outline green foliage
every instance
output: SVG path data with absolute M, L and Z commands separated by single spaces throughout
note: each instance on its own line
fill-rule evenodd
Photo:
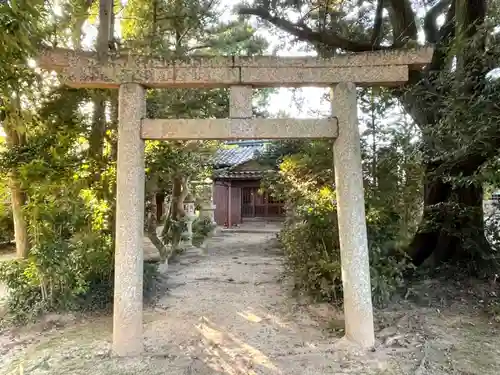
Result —
M 14 233 L 13 220 L 12 211 L 8 204 L 0 205 L 0 243 L 5 243 L 11 241 L 14 237 Z
M 0 181 L 0 243 L 10 242 L 14 237 L 13 219 L 12 212 L 10 204 L 10 197 L 8 193 L 7 184 L 6 178 Z
M 210 219 L 206 217 L 198 217 L 193 221 L 192 228 L 193 236 L 192 241 L 193 245 L 197 247 L 201 246 L 207 237 L 212 233 L 216 226 L 216 225 L 212 223 Z
M 15 175 L 26 199 L 22 213 L 26 220 L 31 248 L 28 259 L 2 264 L 1 277 L 10 287 L 10 306 L 19 318 L 55 309 L 102 307 L 109 305 L 113 291 L 113 268 L 115 189 L 117 138 L 117 93 L 101 90 L 81 90 L 51 87 L 51 82 L 27 64 L 40 45 L 51 45 L 56 40 L 62 45 L 71 41 L 75 48 L 81 44 L 83 23 L 88 20 L 91 24 L 97 22 L 98 2 L 71 0 L 61 2 L 62 15 L 48 17 L 51 10 L 46 1 L 19 1 L 0 3 L 0 24 L 5 32 L 0 37 L 0 81 L 4 82 L 0 90 L 0 120 L 7 134 L 7 145 L 0 154 L 0 170 L 2 178 L 10 174 Z M 219 19 L 220 13 L 210 2 L 193 0 L 161 4 L 148 1 L 134 0 L 128 2 L 125 10 L 115 1 L 116 13 L 122 12 L 122 43 L 137 53 L 145 52 L 181 58 L 200 51 L 213 55 L 224 53 L 259 53 L 266 44 L 247 23 L 222 23 Z M 170 193 L 172 178 L 203 178 L 210 172 L 206 162 L 216 147 L 216 142 L 148 142 L 146 148 L 147 180 L 147 194 L 161 190 Z M 154 117 L 172 118 L 223 117 L 228 114 L 228 89 L 214 90 L 148 90 L 147 115 Z M 150 291 L 155 272 L 155 266 L 145 264 L 145 289 Z M 197 239 L 207 236 L 207 223 L 195 223 Z M 10 210 L 1 210 L 0 227 L 2 218 L 11 218 Z M 182 229 L 184 224 L 181 219 L 170 225 Z M 11 236 L 6 226 L 5 236 Z
M 216 150 L 217 142 L 195 141 L 189 143 L 183 142 L 160 142 L 155 141 L 146 143 L 146 165 L 148 178 L 155 180 L 157 188 L 170 189 L 172 178 L 175 176 L 188 176 L 192 179 L 204 179 L 210 174 L 209 159 Z
M 239 54 L 252 55 L 260 52 L 268 44 L 263 38 L 256 35 L 256 31 L 249 23 L 233 21 L 225 22 L 221 20 L 223 10 L 217 2 L 202 0 L 180 0 L 172 2 L 153 2 L 146 0 L 129 0 L 124 11 L 124 18 L 121 23 L 122 36 L 126 45 L 139 50 L 152 51 L 168 56 L 184 57 L 191 54 L 218 55 L 223 54 Z
M 81 182 L 72 180 L 74 171 L 70 173 L 53 172 L 45 175 L 46 180 L 42 179 L 39 168 L 45 168 L 38 162 L 42 159 L 33 159 L 20 166 L 27 174 L 23 174 L 31 184 L 27 190 L 31 199 L 24 209 L 28 221 L 29 237 L 31 248 L 28 259 L 3 263 L 0 272 L 0 277 L 9 287 L 9 306 L 16 319 L 26 319 L 51 310 L 98 307 L 110 302 L 112 290 L 103 287 L 112 286 L 113 256 L 111 235 L 103 233 L 102 202 L 96 199 L 95 193 L 87 189 L 82 189 Z
M 456 185 L 464 185 L 477 182 L 483 184 L 489 181 L 492 176 L 483 174 L 481 169 L 472 168 L 472 163 L 478 160 L 483 164 L 492 163 L 491 167 L 497 168 L 500 142 L 500 110 L 497 104 L 500 99 L 500 82 L 497 65 L 500 60 L 500 39 L 497 35 L 488 45 L 487 51 L 478 51 L 473 57 L 466 60 L 461 71 L 444 71 L 436 72 L 430 77 L 436 86 L 436 91 L 429 91 L 423 82 L 409 90 L 409 95 L 418 95 L 428 100 L 428 106 L 425 110 L 426 115 L 433 114 L 439 120 L 435 126 L 426 128 L 423 135 L 426 139 L 431 139 L 432 143 L 426 142 L 424 146 L 424 161 L 440 166 L 429 177 L 433 179 L 443 179 Z M 458 43 L 451 49 L 461 49 L 472 48 L 481 38 L 482 33 L 487 33 L 492 30 L 483 30 L 476 38 Z M 439 102 L 435 101 L 437 97 L 441 98 Z M 497 68 L 496 75 L 493 68 Z
M 495 186 L 499 180 L 498 160 L 500 147 L 500 80 L 498 76 L 498 62 L 500 58 L 500 39 L 493 27 L 480 27 L 473 38 L 456 40 L 445 51 L 449 57 L 456 55 L 456 68 L 436 71 L 406 92 L 406 96 L 426 100 L 422 113 L 425 117 L 435 119 L 434 125 L 422 127 L 422 156 L 426 166 L 427 196 L 431 197 L 426 204 L 423 220 L 419 232 L 421 238 L 438 239 L 433 246 L 429 240 L 419 249 L 422 254 L 430 247 L 435 246 L 435 260 L 441 260 L 478 275 L 484 275 L 485 270 L 491 271 L 492 259 L 498 256 L 498 244 L 486 241 L 482 203 L 485 186 Z M 429 81 L 434 86 L 429 90 Z
M 11 319 L 15 322 L 20 323 L 35 319 L 40 315 L 47 312 L 64 310 L 93 311 L 112 308 L 114 284 L 114 273 L 112 267 L 112 253 L 108 238 L 95 240 L 93 244 L 80 242 L 67 244 L 54 243 L 47 244 L 40 251 L 44 257 L 34 255 L 28 259 L 7 261 L 3 262 L 0 271 L 0 280 L 6 284 L 10 291 L 7 302 Z M 157 264 L 144 263 L 144 283 L 143 288 L 146 299 L 151 295 L 157 275 Z M 51 255 L 56 255 L 57 264 L 45 257 L 46 254 Z
M 422 171 L 420 165 L 421 158 L 417 148 L 418 133 L 413 124 L 405 118 L 397 104 L 386 93 L 363 91 L 361 95 L 362 111 L 361 122 L 366 129 L 362 134 L 362 147 L 366 205 L 366 214 L 372 283 L 372 292 L 374 303 L 384 306 L 403 284 L 403 274 L 412 267 L 402 250 L 415 231 L 420 216 L 421 184 Z M 286 273 L 294 280 L 296 289 L 303 291 L 317 299 L 338 303 L 342 303 L 342 288 L 340 256 L 335 198 L 332 143 L 323 141 L 278 142 L 262 157 L 269 161 L 275 161 L 279 166 L 278 170 L 266 176 L 263 185 L 273 195 L 285 200 L 288 212 L 288 218 L 279 237 L 284 249 Z M 393 128 L 380 126 L 384 114 L 389 108 L 395 119 Z
M 288 219 L 279 235 L 279 240 L 283 247 L 285 255 L 285 273 L 292 277 L 296 289 L 307 292 L 317 300 L 325 300 L 337 303 L 342 301 L 342 292 L 341 269 L 338 238 L 335 213 L 331 208 L 325 208 L 321 203 L 311 202 L 310 205 L 301 205 L 296 214 L 299 219 Z
M 175 247 L 179 245 L 179 243 L 182 239 L 181 237 L 182 233 L 185 233 L 187 226 L 186 221 L 184 217 L 177 220 L 171 219 L 173 217 L 167 216 L 165 220 L 164 227 L 162 233 L 162 239 L 163 243 L 167 245 L 171 245 Z
M 113 296 L 114 275 L 113 248 L 112 235 L 106 233 L 108 208 L 106 201 L 98 199 L 95 191 L 88 189 L 80 189 L 81 183 L 62 180 L 59 174 L 56 178 L 33 184 L 29 190 L 31 199 L 25 210 L 29 219 L 29 238 L 32 245 L 28 259 L 3 262 L 0 271 L 0 280 L 6 283 L 10 290 L 8 304 L 15 320 L 21 321 L 33 318 L 44 312 L 56 310 L 92 310 L 110 307 Z M 150 290 L 155 276 L 154 268 L 146 267 L 144 284 L 145 290 Z M 51 189 L 50 195 L 46 189 Z
M 27 80 L 34 77 L 33 72 L 30 68 L 26 66 L 27 59 L 34 55 L 36 47 L 41 40 L 44 34 L 43 23 L 48 23 L 45 17 L 47 13 L 43 1 L 39 0 L 28 1 L 24 0 L 18 1 L 6 1 L 0 3 L 0 29 L 3 31 L 0 37 L 0 54 L 2 57 L 2 63 L 0 63 L 0 82 L 2 82 L 0 89 L 0 99 L 8 100 L 11 90 L 18 91 L 23 88 Z M 0 100 L 0 107 L 3 105 L 2 100 Z
M 289 218 L 279 236 L 285 255 L 285 271 L 294 281 L 295 288 L 307 293 L 317 300 L 322 300 L 338 304 L 342 303 L 342 278 L 336 209 L 333 203 L 334 193 L 324 188 L 320 194 L 309 199 L 303 200 L 295 209 L 294 217 Z M 389 234 L 383 232 L 386 224 L 381 216 L 369 216 L 367 220 L 370 256 L 370 268 L 372 279 L 372 294 L 374 302 L 378 305 L 385 305 L 403 283 L 403 274 L 411 267 L 404 255 L 396 256 L 393 252 L 393 248 L 387 246 L 392 239 Z
M 10 290 L 8 302 L 10 309 L 18 320 L 34 317 L 43 312 L 59 309 L 71 309 L 77 307 L 81 300 L 89 298 L 89 293 L 93 292 L 95 297 L 97 291 L 91 289 L 103 283 L 110 284 L 112 276 L 111 267 L 112 254 L 109 244 L 109 239 L 95 239 L 86 238 L 65 242 L 52 242 L 46 241 L 34 247 L 30 258 L 23 260 L 16 260 L 4 263 L 0 271 L 0 280 L 6 283 Z M 95 298 L 90 298 L 93 304 L 85 307 L 95 305 Z
M 367 215 L 385 217 L 385 226 L 383 232 L 387 234 L 391 233 L 391 237 L 407 242 L 415 232 L 420 221 L 423 189 L 422 182 L 423 177 L 422 158 L 421 153 L 418 148 L 419 144 L 420 134 L 416 126 L 396 103 L 383 104 L 387 97 L 382 96 L 381 103 L 372 101 L 368 103 L 361 101 L 362 116 L 360 121 L 368 128 L 361 134 L 362 152 L 362 163 L 365 187 L 365 195 L 367 207 Z M 390 125 L 383 123 L 386 112 L 392 112 L 393 120 Z M 373 92 L 369 92 L 367 96 L 373 96 Z

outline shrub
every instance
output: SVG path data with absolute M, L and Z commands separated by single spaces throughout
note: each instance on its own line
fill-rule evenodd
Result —
M 280 169 L 268 173 L 263 180 L 263 186 L 272 195 L 286 202 L 288 218 L 279 236 L 285 255 L 285 272 L 294 280 L 295 288 L 318 299 L 338 304 L 342 303 L 342 290 L 341 267 L 336 206 L 335 201 L 332 142 L 322 141 L 305 141 L 300 144 L 276 144 L 273 153 L 280 156 L 276 161 Z M 403 134 L 393 139 L 393 144 L 378 148 L 377 154 L 363 163 L 366 204 L 366 215 L 371 274 L 372 295 L 375 304 L 384 305 L 403 283 L 403 275 L 410 266 L 407 256 L 395 250 L 403 247 L 414 232 L 419 212 L 421 173 L 418 167 L 418 155 L 403 158 L 397 151 L 403 148 L 398 144 L 409 137 Z
M 1 175 L 0 178 L 0 243 L 10 242 L 14 237 L 14 229 L 12 211 L 10 201 L 10 195 L 8 191 L 7 182 Z
M 17 321 L 25 321 L 48 311 L 75 310 L 92 310 L 110 307 L 113 297 L 114 271 L 114 259 L 112 235 L 106 232 L 106 224 L 108 208 L 103 200 L 96 199 L 96 195 L 88 191 L 81 191 L 76 194 L 70 191 L 61 191 L 58 197 L 53 197 L 46 195 L 32 196 L 32 200 L 26 209 L 29 213 L 30 224 L 29 229 L 31 247 L 28 259 L 2 262 L 0 269 L 0 279 L 9 287 L 8 306 L 12 316 Z M 146 265 L 144 289 L 149 291 L 156 272 L 154 265 Z
M 109 238 L 88 235 L 79 240 L 67 241 L 40 242 L 32 248 L 28 259 L 5 262 L 0 269 L 0 278 L 9 288 L 8 307 L 17 320 L 29 319 L 47 311 L 87 308 L 101 299 L 99 306 L 103 306 L 103 301 L 109 297 L 109 290 L 106 286 L 112 285 L 112 254 Z
M 57 253 L 66 255 L 57 257 L 51 265 L 44 264 L 35 256 L 31 256 L 27 259 L 7 261 L 2 263 L 0 270 L 0 280 L 6 284 L 9 289 L 7 302 L 10 314 L 14 321 L 21 322 L 33 319 L 46 312 L 67 310 L 92 311 L 111 308 L 112 304 L 114 287 L 113 254 L 109 245 L 109 240 L 105 240 L 92 243 L 60 244 L 57 251 L 52 250 L 52 254 Z M 157 275 L 157 265 L 145 263 L 144 268 L 144 292 L 147 297 L 153 289 L 153 285 Z
M 296 212 L 296 216 L 286 221 L 278 237 L 285 254 L 285 272 L 293 278 L 295 288 L 306 292 L 317 300 L 340 301 L 342 284 L 340 273 L 340 263 L 338 237 L 335 231 L 335 218 L 331 215 L 333 211 L 327 210 L 320 206 L 311 206 L 301 212 Z
M 326 301 L 340 305 L 342 301 L 342 282 L 341 267 L 336 210 L 332 205 L 325 205 L 320 202 L 311 202 L 296 209 L 294 217 L 287 220 L 279 236 L 285 255 L 285 273 L 292 278 L 295 288 L 308 294 L 318 301 Z M 403 286 L 403 273 L 412 267 L 404 256 L 397 257 L 392 246 L 392 242 L 387 240 L 387 237 L 380 234 L 383 230 L 383 223 L 376 220 L 368 215 L 368 227 L 372 294 L 374 303 L 380 306 L 386 304 L 399 287 Z M 381 216 L 375 216 L 379 221 Z
M 4 243 L 9 242 L 14 238 L 14 232 L 12 212 L 10 208 L 4 207 L 0 207 L 0 243 Z
M 206 217 L 197 217 L 193 222 L 192 227 L 193 237 L 192 239 L 193 245 L 198 247 L 202 245 L 205 240 L 210 234 L 215 229 L 216 225 L 212 223 L 210 219 Z

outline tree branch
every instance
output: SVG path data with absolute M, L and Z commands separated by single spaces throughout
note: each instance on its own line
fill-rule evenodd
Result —
M 296 37 L 298 40 L 310 42 L 316 45 L 325 45 L 331 48 L 340 48 L 352 52 L 362 52 L 376 50 L 384 50 L 391 49 L 391 47 L 379 46 L 375 46 L 367 42 L 353 41 L 330 31 L 317 32 L 304 25 L 300 25 L 300 26 L 280 17 L 273 16 L 267 9 L 261 8 L 249 8 L 243 7 L 239 9 L 239 15 L 254 15 L 268 22 L 282 30 Z
M 403 46 L 408 40 L 412 40 L 416 41 L 418 32 L 416 24 L 415 15 L 412 8 L 411 2 L 408 0 L 387 0 L 391 3 L 389 8 L 391 17 L 391 22 L 393 26 L 393 37 L 394 39 L 393 44 L 396 46 Z
M 382 30 L 383 22 L 383 18 L 384 0 L 378 0 L 376 11 L 374 24 L 372 38 L 371 37 L 371 42 L 373 46 L 377 46 L 380 45 L 380 39 Z
M 437 42 L 435 48 L 433 55 L 432 60 L 427 69 L 427 71 L 436 71 L 442 69 L 447 60 L 448 52 L 448 47 L 455 35 L 455 1 L 453 1 L 448 11 L 446 16 L 445 21 L 439 32 L 439 37 Z
M 467 101 L 461 105 L 469 111 L 481 111 L 481 113 L 488 113 L 488 123 L 484 124 L 473 133 L 468 135 L 470 140 L 469 142 L 464 142 L 443 156 L 435 159 L 434 161 L 438 166 L 434 172 L 439 176 L 446 174 L 447 175 L 457 176 L 461 175 L 466 177 L 471 176 L 479 170 L 486 162 L 499 155 L 500 145 L 500 112 L 500 106 L 498 103 L 497 97 L 494 93 L 497 87 L 494 87 L 477 93 Z M 479 101 L 489 101 L 485 105 L 474 108 L 473 103 Z M 462 121 L 468 123 L 473 116 Z M 469 86 L 466 82 L 464 85 Z
M 424 22 L 423 27 L 427 42 L 434 44 L 438 42 L 440 35 L 439 30 L 437 24 L 437 19 L 446 9 L 450 4 L 452 0 L 442 0 L 434 5 L 426 14 L 424 18 Z
M 449 160 L 443 162 L 435 169 L 434 173 L 439 176 L 444 174 L 453 176 L 457 176 L 461 175 L 465 177 L 472 176 L 482 166 L 492 158 L 499 154 L 500 142 L 500 136 L 493 136 L 487 140 L 488 146 L 485 150 L 483 146 L 486 140 L 480 141 L 475 141 L 473 145 L 466 150 L 459 150 L 452 158 L 448 157 Z M 440 163 L 439 159 L 436 163 Z

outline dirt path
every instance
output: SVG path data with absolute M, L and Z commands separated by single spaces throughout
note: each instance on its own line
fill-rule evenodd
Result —
M 183 255 L 169 267 L 165 280 L 159 288 L 159 297 L 154 307 L 145 308 L 145 339 L 147 354 L 141 358 L 118 359 L 110 357 L 111 317 L 79 319 L 63 318 L 62 327 L 54 327 L 55 322 L 45 321 L 45 325 L 6 332 L 0 335 L 1 374 L 19 374 L 22 367 L 24 374 L 167 374 L 286 375 L 357 374 L 362 375 L 389 374 L 500 374 L 500 351 L 494 342 L 495 332 L 490 332 L 493 327 L 474 320 L 458 321 L 452 315 L 446 316 L 432 308 L 416 312 L 421 315 L 416 321 L 414 312 L 396 311 L 380 312 L 378 337 L 383 343 L 373 352 L 361 352 L 351 349 L 334 331 L 343 324 L 334 325 L 335 311 L 327 306 L 309 306 L 292 299 L 281 281 L 281 257 L 272 243 L 273 234 L 255 233 L 223 233 L 209 241 L 205 255 L 195 251 Z M 480 359 L 465 357 L 466 352 Z M 472 347 L 469 340 L 476 341 Z
M 275 248 L 269 245 L 273 235 L 252 233 L 226 233 L 210 244 L 207 257 L 184 257 L 180 263 L 170 268 L 170 293 L 159 301 L 158 305 L 165 310 L 163 319 L 155 318 L 147 327 L 148 347 L 178 356 L 177 374 L 190 367 L 193 374 L 309 374 L 326 374 L 338 369 L 330 335 L 319 327 L 319 322 L 302 313 L 293 300 L 289 300 L 280 280 L 281 272 L 281 259 Z

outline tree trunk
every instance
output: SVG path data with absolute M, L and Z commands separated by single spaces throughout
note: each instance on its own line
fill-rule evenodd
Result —
M 147 211 L 146 228 L 145 234 L 149 238 L 151 242 L 157 249 L 160 255 L 160 260 L 165 261 L 168 256 L 167 249 L 164 243 L 157 235 L 158 220 L 157 213 L 157 201 L 156 197 L 157 193 L 153 192 L 150 196 L 149 202 L 149 206 Z
M 426 182 L 424 188 L 424 212 L 421 225 L 410 246 L 409 254 L 417 267 L 429 258 L 434 266 L 444 262 L 453 261 L 474 261 L 481 260 L 481 255 L 488 252 L 490 246 L 484 234 L 483 199 L 483 190 L 481 186 L 472 185 L 460 187 L 455 187 L 437 178 L 433 178 L 433 166 L 427 166 L 426 175 Z
M 179 202 L 181 201 L 182 197 L 182 178 L 175 176 L 172 180 L 172 189 L 171 200 L 168 214 L 167 214 L 162 234 L 164 240 L 164 244 L 168 242 L 167 238 L 169 237 L 172 249 L 175 250 L 179 248 L 181 237 L 181 232 L 175 226 L 176 222 L 178 222 L 182 216 L 182 206 Z
M 99 181 L 103 166 L 103 150 L 106 131 L 106 120 L 105 116 L 106 102 L 106 94 L 104 90 L 97 90 L 94 94 L 93 102 L 94 106 L 93 113 L 93 117 L 91 131 L 89 142 L 89 159 L 95 161 L 95 169 L 93 177 L 93 181 Z
M 26 203 L 26 195 L 22 188 L 20 180 L 16 170 L 9 172 L 9 188 L 11 196 L 11 201 L 14 225 L 14 232 L 16 247 L 16 253 L 18 258 L 26 258 L 29 253 L 29 243 L 27 223 L 24 214 L 23 209 Z M 9 148 L 14 148 L 24 146 L 27 142 L 25 134 L 16 129 L 22 128 L 23 120 L 20 101 L 18 96 L 10 102 L 10 107 L 7 113 L 3 126 L 6 136 L 6 143 Z
M 106 103 L 109 97 L 107 90 L 99 89 L 94 92 L 93 99 L 94 108 L 93 113 L 93 118 L 91 132 L 89 142 L 89 156 L 90 160 L 94 160 L 96 164 L 93 179 L 94 182 L 100 179 L 104 162 L 103 155 L 104 142 L 107 128 L 106 113 Z M 96 49 L 100 64 L 105 64 L 108 59 L 109 47 L 112 42 L 114 22 L 113 6 L 114 0 L 100 0 L 99 9 L 99 24 Z
M 170 242 L 173 250 L 175 250 L 179 248 L 181 242 L 183 229 L 176 226 L 183 218 L 185 214 L 183 206 L 185 198 L 186 198 L 189 192 L 187 185 L 188 183 L 188 179 L 180 176 L 174 176 L 172 179 L 172 192 L 170 206 L 165 220 L 165 224 L 163 229 L 162 236 L 164 240 L 164 243 Z
M 13 216 L 16 252 L 18 258 L 27 258 L 29 251 L 29 245 L 27 225 L 26 221 L 24 217 L 23 209 L 26 199 L 25 195 L 21 188 L 19 182 L 13 174 L 9 178 L 9 183 Z
M 437 178 L 433 172 L 438 166 L 427 165 L 425 174 L 424 203 L 424 214 L 422 223 L 410 247 L 410 253 L 415 264 L 419 265 L 432 255 L 435 262 L 457 259 L 469 259 L 478 257 L 481 249 L 488 250 L 489 245 L 485 238 L 484 231 L 482 200 L 482 186 L 455 187 L 439 178 L 445 175 L 456 177 L 461 174 L 469 178 L 490 158 L 496 154 L 481 151 L 456 164 L 455 170 L 444 167 Z M 452 58 L 447 54 L 456 37 L 465 40 L 472 37 L 481 37 L 475 43 L 463 46 L 457 45 L 451 50 L 457 62 L 455 81 L 461 84 L 460 73 L 464 66 L 480 75 L 484 74 L 484 67 L 471 65 L 477 54 L 484 52 L 485 46 L 484 36 L 477 32 L 486 19 L 488 0 L 452 0 L 450 4 L 444 1 L 437 2 L 424 16 L 424 29 L 427 41 L 435 46 L 432 60 L 424 71 L 410 69 L 408 87 L 421 85 L 425 92 L 435 93 L 433 100 L 441 95 L 430 78 L 432 73 L 450 69 Z M 336 51 L 340 49 L 352 52 L 369 51 L 377 48 L 372 41 L 378 39 L 377 32 L 370 43 L 347 39 L 333 28 L 316 31 L 306 27 L 304 22 L 296 23 L 277 16 L 266 5 L 255 8 L 240 8 L 240 14 L 255 15 L 303 41 L 307 41 L 316 46 L 321 45 L 319 52 L 325 50 Z M 387 0 L 383 5 L 388 11 L 393 33 L 393 47 L 399 47 L 418 39 L 418 21 L 410 0 Z M 440 123 L 435 110 L 440 107 L 422 95 L 407 94 L 406 90 L 396 92 L 405 108 L 422 130 L 436 126 Z M 476 83 L 466 87 L 458 94 L 465 98 L 480 90 L 484 80 L 479 79 Z M 438 16 L 446 10 L 446 15 L 443 26 L 437 27 Z M 381 16 L 375 18 L 374 30 L 380 28 L 377 23 Z M 430 139 L 427 149 L 431 151 L 435 149 Z
M 441 178 L 443 173 L 453 177 L 471 177 L 488 159 L 484 154 L 465 157 L 465 161 L 455 163 L 457 167 L 434 173 L 440 165 L 426 165 L 424 196 L 424 213 L 422 223 L 410 247 L 410 254 L 415 265 L 419 265 L 432 255 L 433 265 L 449 261 L 467 261 L 472 265 L 477 265 L 492 250 L 484 234 L 483 193 L 483 186 L 471 185 L 457 187 L 445 182 Z M 486 16 L 487 2 L 483 0 L 455 0 L 451 12 L 455 13 L 454 24 L 457 45 L 460 49 L 456 56 L 456 78 L 458 95 L 469 97 L 480 90 L 485 80 L 481 59 L 476 58 L 477 51 L 483 51 L 485 44 L 484 35 L 477 33 L 479 28 L 484 22 Z M 469 77 L 465 85 L 460 77 L 468 70 L 472 70 L 476 76 L 474 80 Z M 439 120 L 433 117 L 432 121 L 420 121 L 420 125 L 428 124 L 427 126 L 437 124 Z M 432 140 L 426 142 L 428 151 L 433 149 Z M 443 40 L 447 39 L 445 26 L 443 26 Z

